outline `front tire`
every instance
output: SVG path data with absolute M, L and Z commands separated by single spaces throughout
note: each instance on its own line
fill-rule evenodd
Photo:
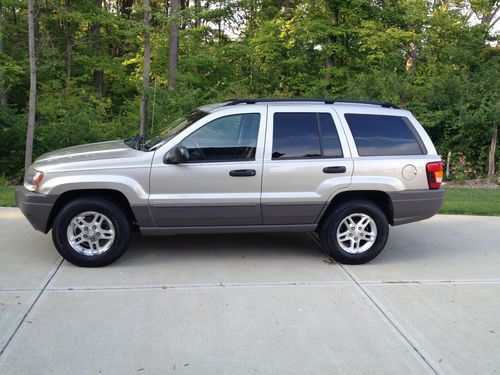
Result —
M 346 202 L 340 205 L 333 210 L 322 227 L 320 233 L 320 240 L 325 253 L 337 261 L 344 264 L 364 264 L 374 259 L 384 248 L 388 239 L 389 229 L 387 218 L 382 210 L 372 202 L 359 200 Z
M 80 198 L 69 203 L 61 209 L 56 218 L 52 230 L 52 234 L 54 245 L 63 258 L 77 266 L 88 267 L 99 267 L 108 265 L 119 259 L 125 252 L 129 245 L 131 237 L 131 223 L 124 211 L 114 202 L 104 199 L 94 198 Z

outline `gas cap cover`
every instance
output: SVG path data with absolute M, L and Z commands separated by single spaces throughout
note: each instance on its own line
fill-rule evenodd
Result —
M 415 178 L 417 174 L 417 170 L 415 166 L 410 164 L 409 164 L 405 166 L 402 171 L 402 176 L 405 180 L 409 181 L 414 179 Z

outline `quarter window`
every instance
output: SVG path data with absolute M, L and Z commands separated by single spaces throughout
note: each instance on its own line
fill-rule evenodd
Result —
M 256 113 L 223 116 L 208 123 L 184 139 L 181 143 L 188 149 L 190 162 L 254 160 L 255 158 L 256 148 L 260 122 L 260 114 Z
M 322 158 L 323 157 L 341 157 L 343 156 L 338 135 L 331 115 L 327 113 L 303 113 L 291 112 L 289 113 L 275 113 L 273 119 L 274 123 L 273 128 L 273 146 L 272 159 Z
M 344 114 L 356 144 L 359 156 L 380 156 L 403 155 L 420 155 L 426 153 L 426 149 L 416 131 L 408 118 L 400 116 L 357 114 Z

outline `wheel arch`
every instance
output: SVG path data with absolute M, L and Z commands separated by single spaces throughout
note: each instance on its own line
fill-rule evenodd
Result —
M 55 219 L 61 210 L 67 203 L 80 198 L 96 198 L 105 199 L 113 202 L 121 207 L 129 220 L 133 225 L 137 222 L 129 201 L 123 193 L 117 190 L 109 189 L 78 189 L 65 192 L 60 195 L 55 202 L 48 219 L 47 228 L 47 233 L 52 227 Z
M 394 215 L 392 201 L 389 195 L 383 191 L 373 190 L 358 190 L 354 191 L 344 191 L 334 196 L 320 216 L 317 229 L 319 231 L 331 212 L 340 204 L 350 201 L 361 200 L 365 200 L 376 204 L 384 213 L 389 224 L 394 225 Z

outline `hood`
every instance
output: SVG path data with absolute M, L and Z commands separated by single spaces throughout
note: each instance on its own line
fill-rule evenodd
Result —
M 43 169 L 48 167 L 58 169 L 56 166 L 71 164 L 77 167 L 90 166 L 89 162 L 98 161 L 110 161 L 110 163 L 117 163 L 113 159 L 121 158 L 124 159 L 136 158 L 150 153 L 133 149 L 125 144 L 123 140 L 118 141 L 112 141 L 87 144 L 69 147 L 43 154 L 34 162 L 33 166 L 35 169 L 39 168 Z

